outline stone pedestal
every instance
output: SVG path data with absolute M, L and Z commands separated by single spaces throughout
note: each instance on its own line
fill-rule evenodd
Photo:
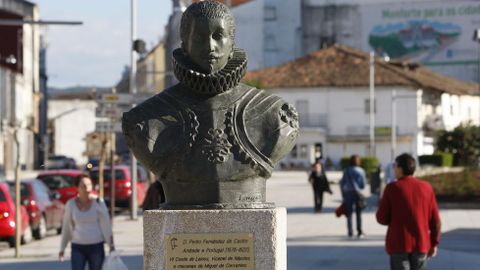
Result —
M 151 270 L 176 270 L 181 268 L 202 269 L 286 270 L 286 208 L 275 208 L 273 209 L 241 209 L 219 210 L 152 210 L 144 212 L 144 269 Z M 169 266 L 173 269 L 167 268 L 167 258 L 170 265 L 175 261 L 199 261 L 190 265 L 182 265 Z M 181 255 L 172 255 L 173 250 L 185 253 Z M 251 263 L 239 263 L 243 260 L 250 261 Z M 248 245 L 253 246 L 253 250 L 249 251 Z M 204 239 L 226 239 L 212 241 Z M 234 243 L 243 243 L 247 246 L 243 246 Z M 241 240 L 246 237 L 251 240 Z M 222 240 L 226 243 L 219 244 Z M 222 264 L 217 262 L 223 260 Z

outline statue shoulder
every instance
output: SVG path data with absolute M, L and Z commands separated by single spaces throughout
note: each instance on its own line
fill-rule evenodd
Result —
M 298 118 L 298 114 L 295 107 L 280 97 L 263 90 L 257 89 L 252 89 L 252 98 L 249 103 L 245 108 L 245 126 L 250 139 L 257 148 L 274 163 L 283 158 L 295 145 L 299 130 Z
M 178 147 L 180 140 L 183 129 L 183 119 L 180 112 L 174 102 L 171 101 L 168 94 L 169 88 L 163 92 L 151 97 L 129 111 L 124 113 L 122 119 L 122 130 L 127 144 L 137 157 L 142 164 L 152 171 L 156 165 L 152 161 L 161 161 L 163 157 L 168 156 L 174 148 Z M 167 140 L 170 143 L 166 144 Z

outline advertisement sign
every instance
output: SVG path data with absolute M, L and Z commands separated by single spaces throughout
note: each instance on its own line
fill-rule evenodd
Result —
M 407 59 L 420 62 L 428 66 L 464 66 L 456 72 L 465 72 L 465 65 L 470 65 L 472 80 L 477 79 L 474 74 L 478 64 L 477 53 L 479 44 L 471 39 L 476 28 L 480 28 L 480 1 L 433 1 L 415 2 L 400 1 L 391 3 L 364 5 L 360 6 L 362 17 L 362 35 L 364 40 L 363 49 L 376 51 L 378 55 L 387 54 L 392 58 Z

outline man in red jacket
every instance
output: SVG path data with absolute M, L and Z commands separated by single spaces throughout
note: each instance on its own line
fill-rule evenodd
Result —
M 440 236 L 440 219 L 437 204 L 433 190 L 430 184 L 413 177 L 416 165 L 415 160 L 411 155 L 403 154 L 395 158 L 394 170 L 397 181 L 387 185 L 376 214 L 377 221 L 381 224 L 388 226 L 386 241 L 386 250 L 390 257 L 391 270 L 426 270 L 427 259 L 436 255 Z

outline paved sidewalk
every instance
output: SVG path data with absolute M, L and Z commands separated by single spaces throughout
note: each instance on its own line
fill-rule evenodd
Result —
M 277 206 L 286 206 L 288 211 L 288 270 L 305 270 L 322 269 L 349 270 L 353 269 L 360 270 L 389 269 L 389 261 L 384 249 L 384 239 L 386 232 L 386 227 L 376 223 L 375 216 L 375 208 L 368 209 L 363 216 L 363 228 L 367 236 L 362 240 L 351 240 L 346 237 L 346 221 L 344 217 L 340 218 L 335 217 L 334 210 L 340 203 L 340 194 L 338 185 L 332 185 L 333 196 L 325 194 L 325 204 L 324 211 L 319 214 L 313 214 L 313 193 L 306 181 L 307 173 L 288 173 L 276 175 L 275 179 L 269 182 L 267 193 L 268 200 L 276 202 Z M 441 209 L 440 214 L 442 221 L 442 237 L 438 255 L 429 262 L 429 269 L 440 270 L 466 269 L 471 270 L 480 268 L 480 210 Z
M 374 217 L 374 208 L 368 209 L 363 216 L 364 230 L 367 235 L 363 240 L 349 240 L 346 236 L 346 223 L 345 218 L 336 218 L 333 211 L 340 203 L 338 185 L 331 185 L 334 192 L 333 196 L 326 194 L 324 211 L 319 214 L 313 214 L 313 194 L 306 179 L 308 175 L 304 172 L 276 173 L 273 178 L 268 181 L 267 194 L 268 201 L 273 201 L 280 207 L 287 207 L 288 213 L 288 270 L 308 270 L 319 269 L 340 270 L 347 269 L 364 270 L 388 269 L 388 258 L 384 251 L 384 239 L 387 228 L 377 224 Z M 480 269 L 480 210 L 442 209 L 440 214 L 442 221 L 442 236 L 439 253 L 436 257 L 429 262 L 429 269 L 438 270 L 469 270 Z M 52 270 L 69 269 L 69 261 L 61 263 L 56 258 L 60 241 L 59 236 L 52 236 L 43 240 L 30 243 L 22 247 L 23 258 L 19 260 L 13 258 L 13 249 L 6 249 L 0 246 L 0 269 L 11 270 Z M 130 270 L 143 269 L 143 243 L 142 222 L 141 215 L 137 221 L 130 221 L 127 215 L 122 215 L 115 218 L 114 230 L 117 248 L 124 251 L 122 258 Z

